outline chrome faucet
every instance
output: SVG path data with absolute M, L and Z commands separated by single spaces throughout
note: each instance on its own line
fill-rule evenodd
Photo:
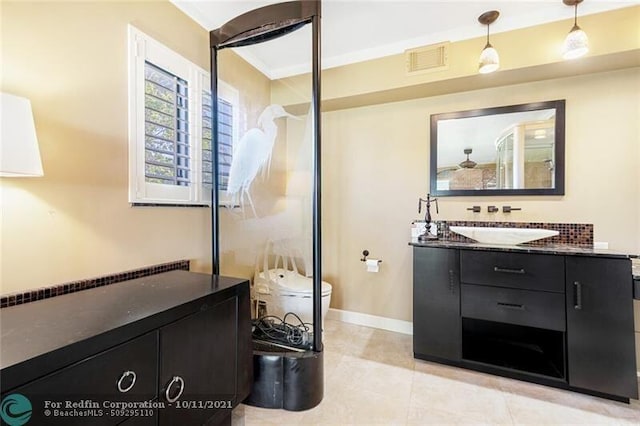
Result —
M 426 199 L 419 198 L 418 209 L 418 213 L 421 214 L 421 207 L 423 203 L 426 203 L 425 218 L 425 230 L 423 234 L 418 237 L 418 241 L 438 240 L 438 236 L 431 233 L 431 228 L 432 218 L 430 210 L 431 202 L 434 202 L 436 207 L 436 213 L 439 213 L 438 208 L 438 198 L 432 198 L 428 193 Z

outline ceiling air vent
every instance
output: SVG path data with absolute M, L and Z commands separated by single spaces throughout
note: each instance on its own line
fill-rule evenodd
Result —
M 444 70 L 448 68 L 448 58 L 449 42 L 442 43 L 406 50 L 405 53 L 407 68 L 407 72 L 409 75 L 427 72 L 438 71 Z

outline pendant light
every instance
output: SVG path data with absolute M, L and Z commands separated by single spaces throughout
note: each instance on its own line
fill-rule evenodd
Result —
M 574 14 L 574 25 L 573 27 L 565 39 L 563 49 L 563 59 L 574 59 L 585 55 L 588 51 L 588 38 L 586 34 L 577 24 L 577 6 L 584 0 L 563 0 L 563 4 L 575 7 Z
M 499 17 L 499 12 L 495 10 L 484 13 L 478 17 L 478 21 L 482 24 L 487 26 L 487 42 L 480 56 L 479 65 L 479 73 L 485 74 L 496 71 L 499 67 L 499 56 L 497 50 L 489 43 L 489 26 Z

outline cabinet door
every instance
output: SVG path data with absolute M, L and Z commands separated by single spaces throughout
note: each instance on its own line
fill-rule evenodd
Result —
M 237 297 L 226 300 L 165 327 L 160 330 L 160 399 L 168 405 L 159 412 L 159 424 L 168 426 L 179 425 L 202 425 L 213 417 L 225 417 L 236 392 L 237 310 Z
M 566 281 L 568 362 L 569 385 L 617 396 L 637 398 L 637 384 L 634 339 L 634 329 L 631 264 L 628 259 L 615 259 L 580 257 L 566 257 L 567 275 Z
M 135 416 L 139 425 L 156 425 L 156 411 L 151 409 L 137 410 L 124 410 L 106 402 L 140 402 L 153 400 L 156 396 L 157 382 L 157 332 L 152 332 L 89 358 L 16 389 L 7 394 L 20 394 L 29 399 L 32 407 L 32 416 L 27 424 L 40 425 L 115 425 L 123 422 L 126 418 Z
M 459 361 L 461 357 L 460 283 L 459 276 L 459 250 L 436 248 L 414 247 L 413 270 L 414 279 L 413 292 L 414 356 L 419 357 L 434 357 L 446 360 Z

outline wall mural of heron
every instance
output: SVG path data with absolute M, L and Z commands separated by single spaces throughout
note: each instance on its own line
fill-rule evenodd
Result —
M 273 104 L 266 107 L 260 115 L 258 119 L 257 127 L 249 129 L 240 139 L 234 147 L 233 155 L 229 173 L 227 192 L 233 205 L 240 205 L 244 215 L 244 201 L 245 197 L 251 207 L 254 217 L 257 215 L 250 192 L 251 185 L 260 171 L 264 179 L 269 176 L 272 152 L 278 130 L 275 120 L 282 117 L 297 118 L 290 114 L 280 105 Z

